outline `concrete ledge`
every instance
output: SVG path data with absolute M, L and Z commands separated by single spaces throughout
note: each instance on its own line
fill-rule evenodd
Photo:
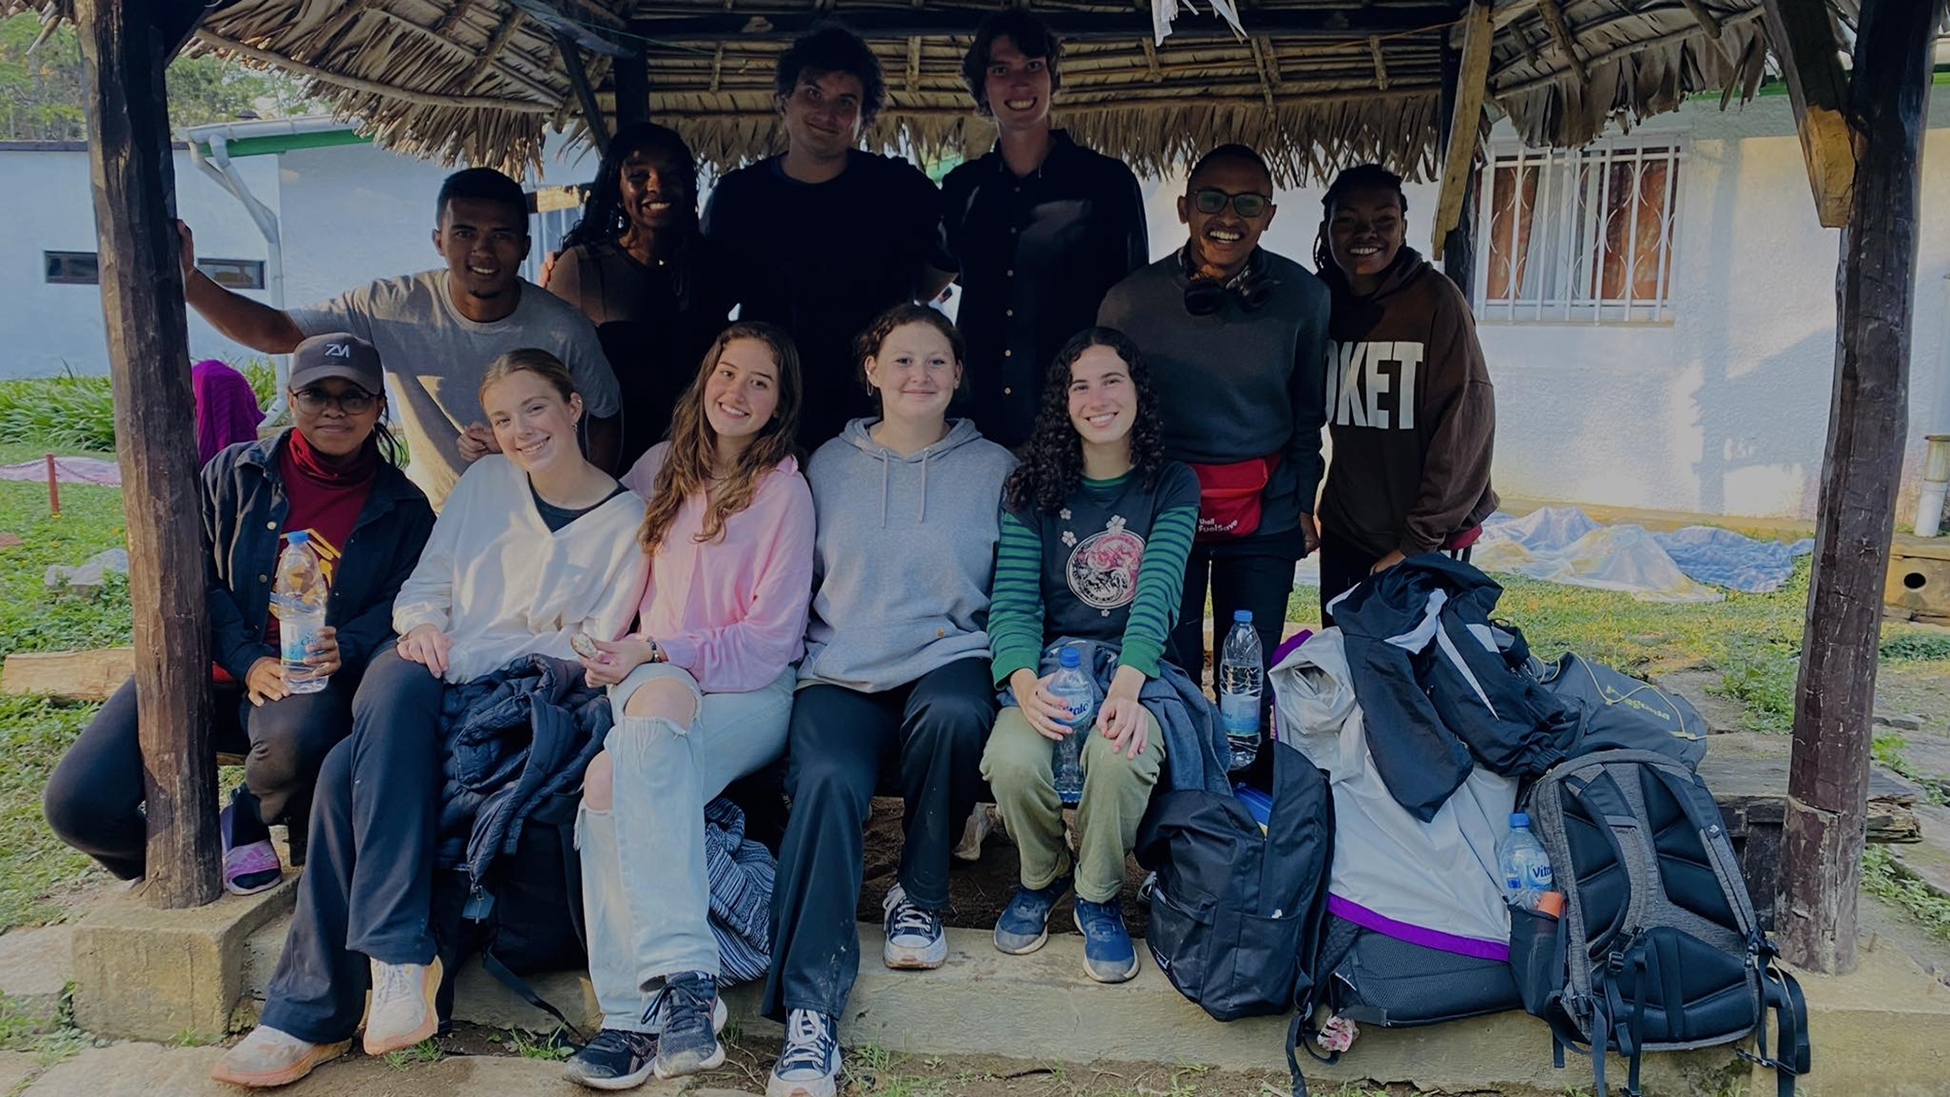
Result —
M 295 901 L 297 875 L 288 872 L 276 887 L 250 897 L 225 895 L 213 904 L 178 911 L 153 908 L 134 895 L 122 894 L 94 909 L 75 926 L 73 937 L 75 1021 L 80 1028 L 97 1034 L 160 1041 L 185 1035 L 216 1036 L 227 1031 L 231 1010 L 244 990 L 243 963 L 250 936 L 277 915 L 290 909 Z
M 986 931 L 950 929 L 948 963 L 936 972 L 894 972 L 878 963 L 881 927 L 863 922 L 859 927 L 863 964 L 840 1032 L 843 1043 L 917 1054 L 983 1054 L 1035 1061 L 1113 1060 L 1285 1071 L 1286 1017 L 1252 1018 L 1221 1025 L 1179 995 L 1145 954 L 1139 977 L 1118 987 L 1096 984 L 1082 974 L 1081 937 L 1058 933 L 1036 954 L 1016 958 L 995 952 Z M 1809 1003 L 1816 1069 L 1797 1088 L 1804 1097 L 1950 1095 L 1950 991 L 1895 946 L 1869 940 L 1856 973 L 1840 977 L 1800 975 Z M 1589 1063 L 1572 1055 L 1563 1071 L 1552 1068 L 1549 1029 L 1527 1014 L 1505 1014 L 1419 1029 L 1365 1029 L 1353 1050 L 1334 1066 L 1307 1062 L 1308 1079 L 1333 1085 L 1362 1080 L 1411 1084 L 1426 1090 L 1469 1092 L 1503 1089 L 1557 1092 L 1589 1088 Z M 1741 1081 L 1749 1094 L 1773 1091 L 1772 1073 L 1751 1068 L 1728 1047 L 1649 1057 L 1644 1064 L 1645 1085 L 1654 1094 L 1722 1093 Z M 521 1002 L 471 962 L 459 974 L 455 1019 L 488 1026 L 550 1030 L 553 1021 Z M 600 1026 L 586 976 L 579 972 L 542 975 L 531 984 L 579 1025 Z M 282 945 L 284 919 L 261 928 L 250 943 L 246 991 L 259 1000 Z M 780 1027 L 757 1015 L 762 987 L 754 982 L 726 992 L 731 1014 L 747 1033 L 775 1036 Z

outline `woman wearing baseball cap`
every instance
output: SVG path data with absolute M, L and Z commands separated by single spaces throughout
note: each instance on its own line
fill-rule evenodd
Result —
M 268 438 L 232 444 L 214 456 L 202 472 L 202 525 L 209 550 L 207 599 L 213 678 L 211 742 L 216 752 L 245 754 L 245 779 L 221 815 L 224 887 L 239 895 L 276 885 L 282 871 L 267 825 L 289 821 L 292 864 L 302 864 L 311 792 L 324 756 L 350 730 L 350 702 L 369 657 L 392 642 L 391 605 L 426 541 L 435 519 L 426 499 L 397 466 L 397 448 L 382 422 L 385 400 L 380 359 L 372 345 L 344 332 L 308 338 L 294 350 L 287 394 L 294 424 Z M 46 818 L 56 834 L 124 880 L 143 877 L 146 834 L 135 684 L 131 679 L 111 697 L 58 764 L 43 795 Z M 331 588 L 326 620 L 307 661 L 329 682 L 318 692 L 292 692 L 279 653 L 278 622 L 270 607 L 273 578 L 288 535 L 304 531 Z

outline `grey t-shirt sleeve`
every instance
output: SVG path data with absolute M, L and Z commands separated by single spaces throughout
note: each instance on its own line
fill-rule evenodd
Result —
M 373 341 L 372 327 L 375 284 L 369 283 L 346 291 L 337 296 L 309 306 L 287 310 L 287 314 L 298 329 L 307 337 L 336 332 L 348 332 L 368 342 Z
M 620 414 L 620 392 L 613 370 L 605 355 L 599 338 L 593 326 L 578 312 L 564 319 L 562 336 L 563 363 L 571 372 L 587 413 L 595 418 L 610 418 Z

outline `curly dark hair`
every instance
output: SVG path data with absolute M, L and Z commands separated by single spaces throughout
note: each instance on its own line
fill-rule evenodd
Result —
M 775 95 L 781 103 L 794 95 L 803 74 L 843 73 L 856 77 L 862 85 L 861 122 L 863 128 L 871 126 L 885 103 L 886 87 L 879 62 L 866 42 L 844 25 L 828 23 L 794 41 L 780 58 L 775 75 Z
M 991 50 L 996 39 L 1007 37 L 1027 59 L 1042 58 L 1050 77 L 1052 94 L 1061 87 L 1060 65 L 1062 49 L 1061 42 L 1042 17 L 1024 8 L 1007 8 L 986 16 L 978 26 L 974 38 L 961 63 L 963 80 L 980 113 L 991 114 L 985 88 L 986 73 L 991 60 Z
M 1379 164 L 1369 163 L 1348 168 L 1339 173 L 1322 198 L 1323 214 L 1317 232 L 1313 255 L 1316 274 L 1331 286 L 1345 289 L 1346 277 L 1333 258 L 1330 237 L 1331 224 L 1339 202 L 1353 191 L 1362 189 L 1393 190 L 1397 197 L 1402 214 L 1406 216 L 1408 208 L 1402 177 Z
M 669 256 L 674 286 L 680 309 L 689 307 L 688 293 L 696 281 L 696 241 L 700 235 L 697 208 L 697 162 L 686 142 L 676 131 L 655 123 L 641 122 L 626 126 L 610 140 L 578 220 L 562 239 L 562 250 L 613 243 L 631 228 L 622 204 L 621 179 L 624 166 L 633 154 L 661 155 L 671 171 L 659 181 L 661 185 L 681 184 L 680 219 L 675 236 L 679 242 Z
M 1067 405 L 1072 366 L 1087 349 L 1097 346 L 1110 347 L 1126 363 L 1137 394 L 1136 418 L 1129 436 L 1132 464 L 1146 490 L 1154 489 L 1165 461 L 1160 410 L 1144 356 L 1129 336 L 1114 328 L 1095 326 L 1079 332 L 1059 350 L 1045 377 L 1042 404 L 1029 439 L 1017 454 L 1020 462 L 1004 483 L 1004 499 L 1010 510 L 1056 512 L 1081 486 L 1083 462 L 1082 439 L 1071 422 Z

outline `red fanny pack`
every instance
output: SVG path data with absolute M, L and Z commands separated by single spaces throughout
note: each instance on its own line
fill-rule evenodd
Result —
M 1261 521 L 1262 494 L 1281 459 L 1281 454 L 1276 452 L 1270 456 L 1223 464 L 1189 464 L 1200 485 L 1200 510 L 1196 535 L 1200 540 L 1224 540 L 1244 537 L 1256 531 Z

